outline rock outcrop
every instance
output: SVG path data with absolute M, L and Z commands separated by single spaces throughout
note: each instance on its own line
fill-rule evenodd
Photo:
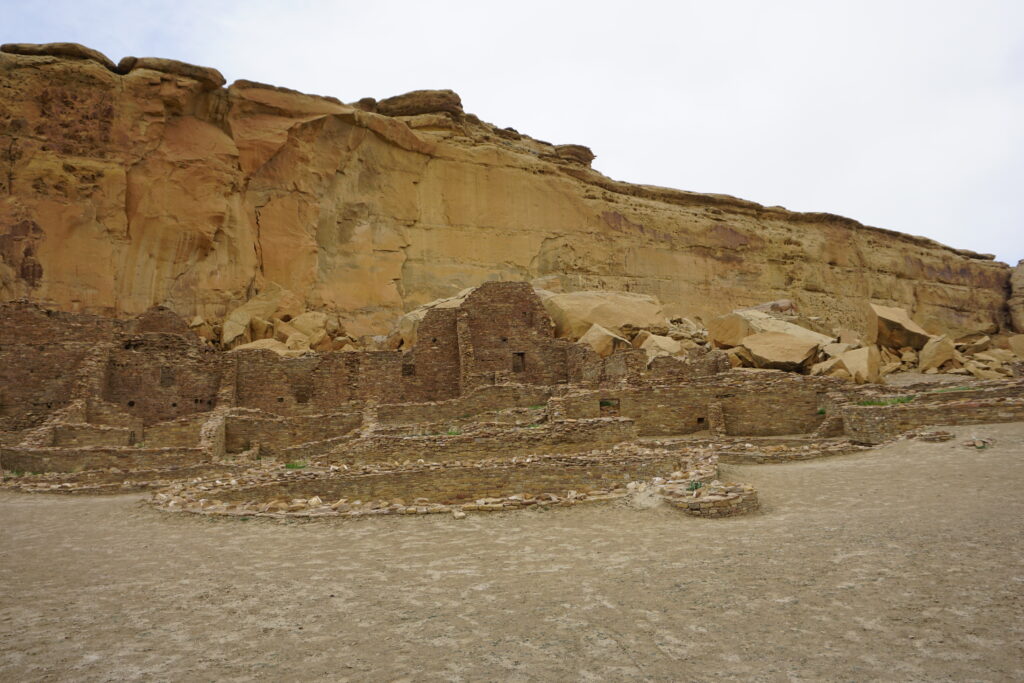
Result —
M 1008 301 L 1008 308 L 1014 330 L 1020 333 L 1024 333 L 1024 260 L 1020 260 L 1014 269 L 1010 279 L 1011 289 L 1011 295 Z
M 858 331 L 866 327 L 866 302 L 907 308 L 926 329 L 952 335 L 1006 328 L 1009 310 L 1022 325 L 1020 286 L 1008 306 L 1010 269 L 988 257 L 824 213 L 797 213 L 721 195 L 701 194 L 613 181 L 589 167 L 594 154 L 581 145 L 553 145 L 486 123 L 463 111 L 459 97 L 449 91 L 425 91 L 354 105 L 244 80 L 225 87 L 216 70 L 155 58 L 128 59 L 119 64 L 80 45 L 6 45 L 0 55 L 0 301 L 24 298 L 58 309 L 129 317 L 161 304 L 213 331 L 234 310 L 275 283 L 301 298 L 301 310 L 336 314 L 352 338 L 386 333 L 402 313 L 489 280 L 557 279 L 564 291 L 619 290 L 659 297 L 666 317 L 692 316 L 703 320 L 768 299 L 789 299 L 803 314 Z

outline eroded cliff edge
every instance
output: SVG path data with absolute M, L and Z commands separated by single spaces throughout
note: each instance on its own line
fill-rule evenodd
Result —
M 307 308 L 341 312 L 352 334 L 385 333 L 404 310 L 491 279 L 527 279 L 554 274 L 566 289 L 617 289 L 657 295 L 671 314 L 710 317 L 740 306 L 786 297 L 839 325 L 862 327 L 867 301 L 905 307 L 927 328 L 955 332 L 1009 326 L 1010 268 L 987 257 L 828 214 L 796 213 L 722 195 L 699 194 L 616 182 L 590 169 L 590 150 L 576 145 L 552 145 L 485 123 L 462 110 L 457 94 L 438 91 L 352 105 L 242 80 L 225 88 L 218 72 L 164 60 L 123 60 L 118 67 L 88 53 L 41 49 L 42 54 L 0 53 L 0 300 L 25 298 L 60 309 L 126 317 L 160 303 L 183 315 L 215 320 L 272 281 L 304 297 Z

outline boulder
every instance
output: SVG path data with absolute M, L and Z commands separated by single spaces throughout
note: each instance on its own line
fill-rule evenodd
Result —
M 310 338 L 300 332 L 296 332 L 288 336 L 285 342 L 286 348 L 291 351 L 310 351 Z
M 677 339 L 703 340 L 706 336 L 706 330 L 701 326 L 689 318 L 673 318 L 670 322 L 668 336 Z
M 850 376 L 841 358 L 837 357 L 832 357 L 824 361 L 815 364 L 811 366 L 810 374 L 814 376 L 834 376 L 841 371 L 847 376 Z
M 1020 260 L 1017 265 L 1013 270 L 1010 277 L 1011 295 L 1007 301 L 1007 305 L 1010 314 L 1013 330 L 1019 333 L 1024 333 L 1024 260 Z
M 648 363 L 657 357 L 666 356 L 676 356 L 684 351 L 683 345 L 678 341 L 667 336 L 655 335 L 643 331 L 637 336 L 646 335 L 645 339 L 637 346 L 647 352 Z M 634 344 L 636 347 L 636 341 L 634 338 Z
M 230 352 L 235 352 L 254 349 L 264 349 L 273 351 L 279 355 L 287 357 L 296 357 L 303 354 L 305 351 L 297 350 L 291 350 L 285 343 L 272 339 L 262 339 L 255 341 L 238 345 L 231 349 Z
M 253 316 L 250 320 L 250 335 L 253 340 L 272 338 L 274 335 L 274 324 L 258 316 Z
M 880 379 L 880 354 L 877 346 L 869 346 L 845 352 L 840 358 L 854 381 L 860 384 L 867 383 L 878 383 Z
M 198 336 L 209 341 L 216 341 L 217 337 L 211 325 L 201 316 L 195 316 L 189 324 L 189 328 Z
M 118 64 L 116 69 L 119 73 L 126 74 L 137 69 L 147 69 L 189 78 L 200 83 L 204 90 L 213 90 L 224 86 L 226 81 L 222 74 L 214 68 L 198 66 L 171 59 L 147 57 L 140 58 L 132 57 L 124 57 Z
M 853 349 L 854 345 L 848 343 L 832 342 L 833 343 L 826 344 L 821 347 L 823 353 L 830 358 L 838 357 L 841 354 Z
M 819 347 L 818 342 L 803 337 L 777 332 L 761 332 L 742 339 L 742 347 L 748 351 L 756 367 L 760 368 L 796 371 L 802 370 L 815 355 Z
M 758 333 L 771 332 L 779 333 L 800 338 L 820 346 L 834 342 L 833 338 L 799 325 L 779 319 L 755 309 L 744 309 L 710 320 L 707 329 L 708 339 L 713 342 L 716 346 L 726 348 L 739 345 L 747 337 Z
M 288 339 L 294 335 L 299 335 L 304 334 L 289 323 L 280 319 L 274 320 L 273 338 L 279 341 L 286 343 Z M 308 340 L 308 336 L 303 335 Z
M 738 346 L 725 350 L 730 363 L 731 367 L 754 367 L 754 360 L 747 349 L 741 346 Z
M 334 341 L 326 331 L 322 329 L 309 336 L 309 347 L 313 350 L 320 352 L 325 352 L 335 350 L 335 345 Z
M 859 346 L 862 342 L 861 336 L 858 332 L 845 328 L 841 328 L 838 332 L 837 337 L 839 342 L 850 344 L 854 346 Z
M 59 42 L 57 43 L 36 44 L 24 43 L 12 43 L 0 45 L 0 52 L 15 54 L 35 56 L 54 56 L 78 59 L 85 59 L 97 62 L 112 71 L 116 70 L 113 61 L 98 51 L 76 43 Z
M 543 305 L 554 322 L 556 337 L 578 340 L 594 325 L 598 325 L 621 337 L 630 337 L 643 330 L 662 335 L 668 333 L 668 324 L 659 300 L 651 296 L 626 292 L 604 291 L 581 291 L 566 293 L 557 293 L 543 300 Z
M 250 341 L 250 324 L 253 316 L 268 320 L 281 317 L 298 315 L 303 310 L 303 303 L 295 294 L 272 282 L 267 284 L 261 292 L 251 298 L 244 304 L 234 309 L 227 315 L 222 328 L 221 342 L 227 347 L 233 344 Z
M 327 314 L 320 312 L 311 311 L 300 314 L 288 321 L 290 325 L 300 332 L 311 338 L 318 332 L 325 331 L 328 319 Z
M 983 333 L 972 333 L 956 340 L 956 345 L 966 353 L 972 353 L 984 351 L 992 346 L 992 341 L 991 337 Z
M 1007 340 L 1009 348 L 1016 356 L 1024 358 L 1024 334 L 1011 335 Z
M 921 373 L 933 368 L 939 369 L 944 363 L 953 359 L 955 354 L 955 348 L 953 342 L 947 336 L 943 335 L 942 336 L 932 337 L 921 349 L 919 353 L 918 369 Z
M 418 90 L 384 99 L 376 103 L 376 112 L 388 116 L 410 116 L 438 112 L 445 112 L 458 116 L 464 114 L 460 96 L 452 90 Z
M 755 333 L 747 319 L 737 313 L 731 313 L 712 319 L 708 324 L 707 328 L 709 341 L 719 348 L 729 348 L 739 346 L 745 338 Z
M 967 371 L 976 378 L 985 380 L 990 379 L 1000 379 L 1004 377 L 1004 375 L 997 371 L 986 367 L 981 364 L 974 361 L 969 361 L 963 366 Z
M 590 346 L 600 357 L 607 357 L 617 350 L 630 347 L 631 346 L 628 340 L 612 332 L 598 324 L 594 324 L 579 338 L 578 343 Z
M 869 304 L 868 309 L 868 331 L 867 342 L 883 347 L 894 348 L 910 347 L 914 349 L 922 349 L 931 337 L 924 329 L 911 319 L 906 309 Z

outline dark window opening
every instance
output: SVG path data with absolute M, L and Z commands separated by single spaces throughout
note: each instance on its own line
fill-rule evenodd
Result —
M 438 341 L 439 340 L 435 337 L 430 341 L 433 343 L 437 343 Z
M 176 408 L 177 407 L 177 403 L 172 401 L 171 406 L 172 407 Z
M 311 397 L 311 390 L 307 389 L 303 389 L 296 392 L 295 397 L 297 403 L 301 404 L 305 404 L 309 402 Z
M 416 376 L 416 368 L 414 364 L 410 363 L 402 365 L 402 376 Z
M 502 343 L 506 343 L 508 342 L 508 338 L 506 337 L 502 337 L 501 340 Z
M 277 400 L 278 403 L 282 403 L 284 402 L 284 398 L 282 397 L 278 397 Z
M 620 408 L 620 399 L 604 398 L 599 400 L 599 411 L 602 416 L 618 416 Z
M 705 422 L 705 417 L 698 417 L 697 420 L 697 424 L 704 424 Z
M 127 403 L 128 408 L 129 407 L 133 407 L 135 406 L 135 402 L 133 400 L 129 400 Z
M 512 368 L 513 372 L 525 372 L 525 352 L 515 352 L 512 356 Z

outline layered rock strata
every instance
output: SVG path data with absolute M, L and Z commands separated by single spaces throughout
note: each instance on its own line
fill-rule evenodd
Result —
M 428 91 L 352 104 L 243 80 L 226 87 L 216 70 L 155 58 L 112 60 L 79 45 L 5 46 L 0 53 L 0 300 L 27 299 L 62 310 L 127 318 L 160 304 L 187 318 L 221 323 L 227 313 L 275 283 L 302 298 L 302 308 L 335 314 L 351 336 L 386 333 L 400 313 L 489 280 L 527 280 L 546 276 L 566 291 L 610 289 L 653 295 L 664 302 L 667 316 L 710 317 L 772 298 L 791 298 L 803 312 L 855 330 L 865 328 L 868 302 L 906 308 L 923 326 L 952 334 L 1009 327 L 1010 268 L 985 256 L 824 213 L 797 213 L 717 194 L 700 194 L 613 181 L 589 167 L 594 154 L 580 145 L 554 145 L 488 124 L 463 111 L 460 97 L 449 91 Z

